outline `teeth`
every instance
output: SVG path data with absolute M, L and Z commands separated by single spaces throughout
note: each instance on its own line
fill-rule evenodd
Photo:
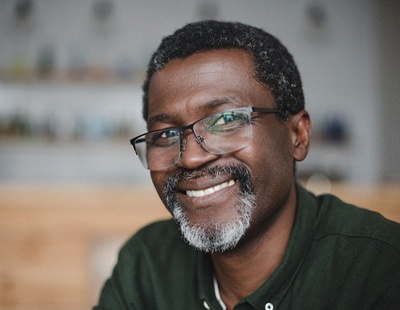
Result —
M 235 181 L 232 179 L 227 182 L 222 183 L 213 187 L 208 188 L 203 190 L 188 190 L 186 191 L 186 195 L 189 197 L 201 197 L 212 194 L 213 193 L 220 190 L 231 186 L 235 184 Z

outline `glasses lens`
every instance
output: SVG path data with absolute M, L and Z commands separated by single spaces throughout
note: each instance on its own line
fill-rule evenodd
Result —
M 176 129 L 167 129 L 145 134 L 135 140 L 135 149 L 144 167 L 151 170 L 161 170 L 174 165 L 178 162 L 180 155 L 180 132 Z
M 252 133 L 252 129 L 250 125 L 251 113 L 251 108 L 240 108 L 229 111 L 213 114 L 195 123 L 184 128 L 192 128 L 197 139 L 204 149 L 213 154 L 224 154 L 236 151 L 244 148 L 249 145 Z M 174 165 L 179 161 L 181 154 L 181 129 L 171 128 L 148 133 L 140 136 L 134 140 L 135 149 L 143 165 L 147 169 L 156 171 L 166 169 Z
M 206 118 L 195 124 L 194 129 L 195 134 L 201 137 L 202 142 L 201 143 L 204 148 L 209 152 L 215 154 L 223 154 L 239 150 L 249 145 L 252 131 L 250 124 L 250 111 L 247 109 L 238 109 L 215 114 L 214 114 Z

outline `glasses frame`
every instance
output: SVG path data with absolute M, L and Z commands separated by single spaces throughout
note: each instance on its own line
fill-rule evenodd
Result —
M 160 129 L 150 131 L 139 135 L 131 139 L 130 138 L 130 143 L 133 147 L 136 154 L 139 157 L 140 161 L 146 169 L 148 169 L 141 160 L 136 147 L 136 142 L 145 142 L 145 136 L 149 134 L 161 131 L 170 130 L 176 130 L 179 134 L 180 151 L 181 153 L 185 150 L 183 134 L 186 130 L 190 129 L 196 139 L 201 146 L 204 139 L 200 136 L 198 136 L 194 130 L 194 126 L 205 119 L 216 115 L 221 114 L 228 112 L 233 112 L 237 110 L 249 110 L 249 114 L 255 112 L 267 114 L 278 114 L 286 121 L 288 120 L 288 116 L 289 112 L 280 110 L 281 109 L 273 108 L 251 107 L 241 107 L 239 108 L 230 109 L 208 115 L 188 125 L 180 127 L 168 127 Z

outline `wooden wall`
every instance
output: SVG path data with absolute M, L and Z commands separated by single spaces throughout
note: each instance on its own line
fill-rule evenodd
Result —
M 119 246 L 135 231 L 150 221 L 170 217 L 153 189 L 144 188 L 97 186 L 68 186 L 12 185 L 2 184 L 0 188 L 0 310 L 71 310 L 90 309 L 97 299 L 101 287 L 106 277 L 110 274 Z M 377 210 L 393 220 L 400 222 L 400 186 L 395 184 L 383 186 L 365 188 L 349 187 L 342 185 L 335 185 L 332 191 L 346 200 L 367 208 Z

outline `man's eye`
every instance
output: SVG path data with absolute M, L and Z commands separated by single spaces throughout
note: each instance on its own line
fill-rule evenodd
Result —
M 220 115 L 217 116 L 210 121 L 208 128 L 209 131 L 221 131 L 234 129 L 238 127 L 243 125 L 243 122 L 247 121 L 246 120 L 246 116 L 240 113 L 228 112 L 230 113 L 224 113 Z
M 167 130 L 160 132 L 159 137 L 160 138 L 166 139 L 171 138 L 173 138 L 179 136 L 179 132 L 176 130 Z
M 167 130 L 159 131 L 153 134 L 152 143 L 157 146 L 167 146 L 172 144 L 178 141 L 179 139 L 180 134 L 178 130 L 174 129 L 169 129 Z
M 232 113 L 225 113 L 217 119 L 217 121 L 213 124 L 216 125 L 224 125 L 235 120 L 236 118 L 234 114 Z

